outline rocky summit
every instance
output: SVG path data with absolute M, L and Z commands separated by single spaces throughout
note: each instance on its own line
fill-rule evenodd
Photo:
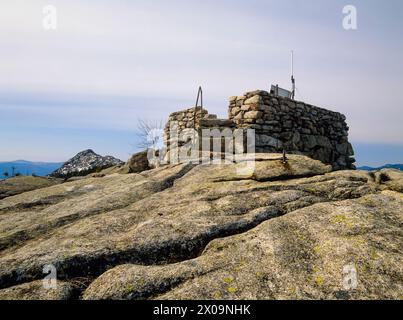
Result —
M 301 155 L 289 155 L 287 163 L 282 162 L 280 154 L 256 154 L 255 170 L 242 170 L 246 163 L 212 164 L 185 164 L 169 165 L 138 173 L 124 174 L 115 173 L 57 184 L 0 199 L 0 299 L 403 299 L 403 232 L 403 172 L 388 169 L 376 172 L 352 171 L 332 171 L 331 166 Z M 51 290 L 43 286 L 43 267 L 51 264 L 57 272 L 57 286 Z
M 69 178 L 75 176 L 84 176 L 92 173 L 101 171 L 101 170 L 115 166 L 120 166 L 124 165 L 124 162 L 111 156 L 101 156 L 97 154 L 92 150 L 86 150 L 79 153 L 71 159 L 64 163 L 61 168 L 53 172 L 50 176 L 58 178 Z

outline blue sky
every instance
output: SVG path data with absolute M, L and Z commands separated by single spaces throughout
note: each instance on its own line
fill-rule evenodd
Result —
M 403 4 L 400 0 L 324 1 L 320 0 L 244 1 L 229 0 L 185 1 L 132 1 L 2 0 L 0 4 L 0 111 L 2 120 L 0 127 L 0 161 L 23 159 L 38 161 L 64 161 L 83 149 L 91 148 L 102 154 L 111 154 L 124 160 L 137 150 L 136 131 L 138 119 L 165 121 L 169 113 L 193 105 L 199 83 L 204 88 L 206 108 L 211 112 L 226 117 L 229 96 L 241 94 L 249 90 L 266 89 L 273 83 L 289 87 L 290 49 L 295 51 L 295 72 L 298 90 L 296 99 L 344 113 L 350 127 L 350 139 L 354 144 L 358 164 L 378 165 L 387 162 L 403 162 L 403 97 L 400 90 L 403 80 L 403 41 L 399 40 L 403 29 Z M 358 30 L 344 31 L 342 24 L 344 5 L 356 5 L 358 16 Z M 59 24 L 56 30 L 47 31 L 42 27 L 43 7 L 49 4 L 56 6 Z

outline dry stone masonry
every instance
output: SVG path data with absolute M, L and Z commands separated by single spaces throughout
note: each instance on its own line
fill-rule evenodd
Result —
M 195 129 L 199 131 L 203 129 L 224 128 L 239 129 L 255 129 L 256 152 L 282 152 L 284 148 L 288 153 L 305 155 L 332 165 L 334 170 L 349 169 L 355 169 L 354 162 L 355 162 L 353 149 L 348 140 L 348 132 L 349 128 L 346 123 L 346 117 L 340 113 L 313 106 L 305 103 L 273 95 L 265 91 L 260 90 L 246 93 L 244 95 L 231 97 L 228 113 L 229 119 L 217 119 L 217 116 L 208 114 L 207 110 L 200 108 L 193 108 L 171 114 L 166 125 L 165 131 L 168 149 L 170 144 L 170 128 L 172 123 L 176 123 L 179 134 L 187 129 Z
M 166 128 L 166 130 L 169 130 L 169 125 L 171 121 L 176 121 L 178 125 L 178 130 L 181 131 L 187 128 L 192 128 L 199 127 L 200 120 L 203 118 L 208 118 L 208 111 L 199 107 L 196 108 L 192 108 L 181 111 L 176 112 L 171 114 L 168 121 Z

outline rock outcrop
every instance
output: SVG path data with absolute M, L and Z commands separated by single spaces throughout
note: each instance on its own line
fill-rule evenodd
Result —
M 369 195 L 358 199 L 316 204 L 310 207 L 297 210 L 284 216 L 272 219 L 241 235 L 212 241 L 198 258 L 165 266 L 144 266 L 129 264 L 118 266 L 107 272 L 93 282 L 84 294 L 84 299 L 125 299 L 152 298 L 176 300 L 181 299 L 376 299 L 400 299 L 403 292 L 402 279 L 401 252 L 396 238 L 401 236 L 401 215 L 397 213 L 403 204 L 401 195 L 391 192 L 384 192 L 377 195 Z M 352 291 L 346 279 L 351 271 L 357 275 L 357 287 Z M 384 205 L 378 208 L 372 207 L 375 203 Z
M 20 194 L 0 201 L 0 298 L 5 299 L 21 298 L 77 299 L 300 299 L 402 299 L 403 293 L 402 246 L 403 196 L 401 192 L 403 172 L 390 170 L 374 173 L 359 171 L 332 171 L 330 166 L 304 156 L 290 154 L 288 164 L 282 163 L 280 154 L 257 154 L 254 170 L 241 170 L 246 163 L 197 165 L 189 164 L 170 165 L 137 174 L 114 174 L 99 178 L 86 178 Z M 42 267 L 49 264 L 56 266 L 60 290 L 51 295 L 38 288 L 38 282 L 43 278 Z M 351 275 L 356 275 L 356 282 L 348 280 Z
M 54 178 L 43 177 L 23 176 L 14 177 L 4 180 L 0 180 L 0 199 L 12 196 L 37 189 L 48 187 L 62 182 L 62 180 Z
M 66 162 L 62 167 L 51 174 L 52 177 L 63 178 L 67 179 L 68 178 L 76 176 L 85 176 L 91 173 L 98 172 L 111 167 L 116 166 L 120 166 L 124 165 L 124 162 L 111 156 L 101 156 L 97 154 L 92 150 L 86 150 L 79 153 L 71 159 Z
M 151 169 L 151 167 L 149 163 L 147 155 L 147 151 L 143 151 L 135 154 L 127 161 L 126 165 L 128 168 L 130 173 L 138 173 Z
M 5 289 L 0 291 L 0 300 L 66 300 L 70 299 L 75 296 L 78 291 L 76 285 L 66 282 L 58 281 L 56 288 L 50 289 L 44 288 L 43 282 L 38 280 L 18 286 Z

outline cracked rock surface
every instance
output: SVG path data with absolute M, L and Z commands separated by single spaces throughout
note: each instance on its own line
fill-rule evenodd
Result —
M 114 174 L 99 178 L 90 177 L 8 197 L 0 201 L 0 298 L 11 299 L 17 294 L 22 298 L 44 297 L 50 299 L 189 299 L 323 299 L 357 299 L 402 298 L 402 225 L 403 203 L 402 189 L 403 173 L 387 169 L 373 174 L 360 171 L 344 171 L 332 172 L 330 167 L 304 156 L 290 155 L 288 163 L 284 165 L 277 154 L 259 155 L 252 171 L 246 163 L 198 165 L 184 164 L 167 166 L 136 174 Z M 65 291 L 49 296 L 35 289 L 43 276 L 42 267 L 51 263 L 57 268 L 57 276 Z M 357 284 L 345 280 L 355 272 Z

